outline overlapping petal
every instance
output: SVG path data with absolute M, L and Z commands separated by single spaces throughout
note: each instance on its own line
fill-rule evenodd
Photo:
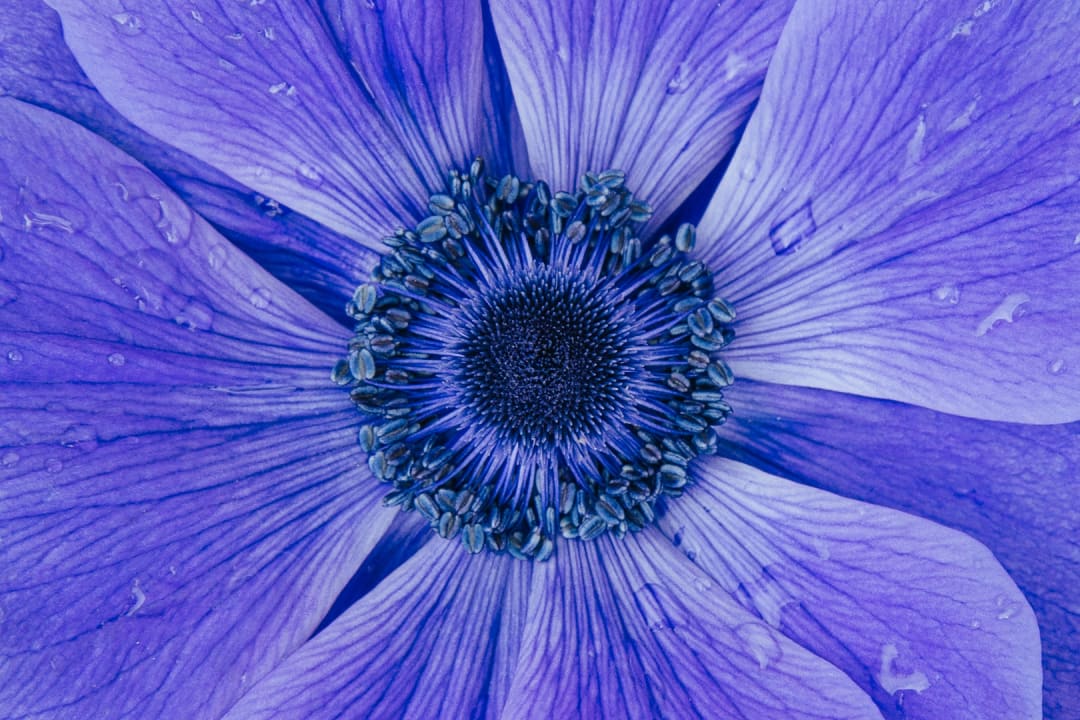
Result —
M 422 204 L 428 193 L 444 184 L 444 172 L 432 157 L 410 156 L 405 147 L 418 151 L 419 139 L 407 144 L 387 118 L 410 114 L 407 106 L 379 107 L 371 86 L 362 87 L 337 50 L 337 45 L 318 8 L 302 3 L 238 3 L 219 0 L 190 8 L 154 0 L 127 1 L 122 8 L 75 0 L 52 1 L 62 16 L 67 43 L 102 95 L 137 126 L 229 175 L 246 186 L 364 244 L 375 247 L 383 234 L 426 212 Z M 470 68 L 436 67 L 453 80 L 469 79 Z M 367 74 L 365 80 L 392 83 L 396 78 Z M 424 136 L 435 136 L 438 127 L 424 126 Z M 432 74 L 421 76 L 433 84 Z
M 874 699 L 884 717 L 934 720 L 951 717 L 1003 717 L 1034 720 L 1041 717 L 1041 682 L 1039 636 L 1033 613 L 1012 581 L 984 547 L 955 531 L 912 516 L 835 496 L 772 476 L 737 462 L 715 457 L 699 464 L 700 482 L 659 520 L 663 530 L 698 567 L 768 624 L 845 672 Z
M 654 529 L 619 540 L 607 537 L 591 542 L 563 543 L 554 561 L 537 566 L 529 593 L 528 620 L 523 632 L 522 653 L 502 719 L 568 717 L 604 719 L 667 717 L 675 718 L 828 719 L 881 717 L 868 697 L 832 665 L 813 656 L 740 607 Z
M 581 173 L 615 167 L 626 170 L 632 189 L 655 208 L 657 223 L 667 217 L 729 152 L 758 95 L 772 51 L 791 5 L 785 0 L 748 3 L 733 2 L 677 1 L 626 3 L 615 0 L 560 0 L 549 4 L 513 1 L 491 3 L 492 15 L 518 105 L 534 173 L 556 188 L 575 188 Z
M 533 566 L 504 555 L 469 556 L 459 543 L 431 542 L 255 688 L 226 716 L 227 720 L 253 720 L 257 718 L 303 718 L 307 720 L 347 717 L 393 720 L 399 718 L 498 717 L 499 701 L 513 673 L 527 599 L 526 591 Z
M 1076 208 L 1080 202 L 1080 102 L 1075 79 L 1080 71 L 1080 14 L 1075 6 L 1034 2 L 874 4 L 852 1 L 797 6 L 778 46 L 759 105 L 698 233 L 713 242 L 705 252 L 742 317 L 730 356 L 737 375 L 894 399 L 966 416 L 1037 424 L 1080 419 L 1080 306 L 1074 301 L 1080 256 Z
M 246 188 L 214 168 L 150 136 L 129 123 L 101 97 L 80 68 L 64 42 L 58 15 L 39 0 L 12 0 L 0 6 L 0 92 L 60 113 L 103 136 L 154 171 L 195 211 L 212 222 L 229 239 L 277 277 L 327 312 L 340 316 L 354 288 L 369 276 L 376 256 L 358 244 L 263 195 Z
M 986 544 L 1025 593 L 1039 620 L 1043 650 L 1045 716 L 1064 717 L 1066 709 L 1080 707 L 1080 651 L 1075 642 L 1080 613 L 1075 601 L 1080 583 L 1080 543 L 1074 530 L 1080 526 L 1080 511 L 1074 502 L 1076 477 L 1080 477 L 1080 425 L 1032 426 L 963 419 L 912 406 L 799 387 L 738 382 L 725 393 L 737 411 L 720 430 L 725 454 L 780 476 L 868 502 L 910 512 L 963 531 Z
M 217 717 L 250 685 L 307 638 L 380 533 L 390 513 L 371 511 L 380 493 L 353 458 L 354 416 L 347 398 L 326 381 L 344 331 L 239 253 L 136 161 L 65 119 L 9 99 L 0 99 L 0 342 L 4 355 L 0 375 L 7 391 L 0 417 L 0 606 L 0 707 L 8 717 Z

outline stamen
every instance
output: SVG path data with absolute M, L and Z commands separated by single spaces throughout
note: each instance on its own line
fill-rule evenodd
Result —
M 626 188 L 621 170 L 584 175 L 577 192 L 552 192 L 544 182 L 527 183 L 512 175 L 488 179 L 478 159 L 467 173 L 451 172 L 447 191 L 428 198 L 429 218 L 384 240 L 388 248 L 367 284 L 359 286 L 346 310 L 358 322 L 346 356 L 332 371 L 333 381 L 351 387 L 351 396 L 365 418 L 357 437 L 373 475 L 393 486 L 383 503 L 422 514 L 442 538 L 460 538 L 469 552 L 494 551 L 543 561 L 554 553 L 556 537 L 589 540 L 609 531 L 619 536 L 651 524 L 659 498 L 679 496 L 691 481 L 688 465 L 698 455 L 716 452 L 715 428 L 732 412 L 722 393 L 734 377 L 717 353 L 733 339 L 734 310 L 713 294 L 712 275 L 702 263 L 689 257 L 697 238 L 694 227 L 685 223 L 671 236 L 643 242 L 635 232 L 652 211 Z

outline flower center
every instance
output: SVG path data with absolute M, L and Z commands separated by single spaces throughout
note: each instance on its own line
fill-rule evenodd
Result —
M 347 310 L 357 323 L 347 357 L 333 369 L 334 381 L 351 387 L 351 396 L 365 417 L 357 437 L 374 475 L 393 486 L 383 503 L 420 512 L 443 538 L 460 537 L 470 552 L 493 551 L 542 560 L 553 555 L 556 537 L 588 540 L 610 531 L 619 536 L 652 523 L 658 503 L 683 493 L 693 457 L 716 450 L 714 428 L 732 412 L 721 392 L 734 378 L 717 353 L 732 339 L 733 309 L 713 294 L 712 274 L 689 255 L 695 243 L 695 228 L 684 223 L 674 235 L 643 241 L 635 232 L 652 212 L 625 187 L 623 173 L 612 170 L 584 176 L 577 192 L 552 192 L 544 182 L 526 183 L 513 176 L 489 180 L 478 160 L 468 173 L 451 172 L 447 192 L 429 197 L 430 217 L 384 241 L 388 247 L 370 282 L 358 288 Z
M 508 277 L 505 284 L 461 307 L 464 337 L 457 343 L 454 380 L 459 385 L 466 405 L 503 441 L 528 447 L 538 445 L 550 450 L 577 438 L 589 438 L 598 443 L 605 430 L 612 430 L 612 415 L 627 384 L 628 365 L 631 359 L 629 327 L 618 320 L 616 310 L 607 294 L 562 270 L 535 264 Z

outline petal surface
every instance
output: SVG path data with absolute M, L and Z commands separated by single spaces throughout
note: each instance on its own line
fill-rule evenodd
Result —
M 255 688 L 226 716 L 227 720 L 253 720 L 257 718 L 311 719 L 353 717 L 377 720 L 497 716 L 500 685 L 505 693 L 519 641 L 531 564 L 488 553 L 470 557 L 459 544 L 439 540 L 427 545 Z
M 491 11 L 521 117 L 533 172 L 557 189 L 575 188 L 582 173 L 616 167 L 627 172 L 632 190 L 654 207 L 656 224 L 663 221 L 728 154 L 758 95 L 766 68 L 791 4 L 783 0 L 754 2 L 618 2 L 614 0 L 562 0 L 550 3 L 515 1 L 491 3 Z
M 363 246 L 244 186 L 210 166 L 154 138 L 132 125 L 103 99 L 79 67 L 63 38 L 58 14 L 38 0 L 12 0 L 0 6 L 0 92 L 64 115 L 101 135 L 155 172 L 191 207 L 221 230 L 235 245 L 326 312 L 344 317 L 344 306 L 357 285 L 368 277 L 377 257 Z
M 698 233 L 713 240 L 703 252 L 720 272 L 718 283 L 742 316 L 729 358 L 736 373 L 754 379 L 889 398 L 965 416 L 1036 424 L 1080 420 L 1080 306 L 1074 301 L 1080 269 L 1080 90 L 1080 10 L 1074 5 L 1033 2 L 930 2 L 900 6 L 840 0 L 797 5 L 774 56 L 758 107 Z
M 327 375 L 348 333 L 236 251 L 140 164 L 68 120 L 8 98 L 0 101 L 0 349 L 0 379 L 6 391 L 0 417 L 0 706 L 9 717 L 217 717 L 250 685 L 308 637 L 385 526 L 389 513 L 373 511 L 381 492 L 356 465 L 352 403 Z
M 724 454 L 774 474 L 860 500 L 905 511 L 959 529 L 987 545 L 1024 592 L 1039 621 L 1043 651 L 1045 717 L 1067 719 L 1069 709 L 1080 707 L 1080 650 L 1075 643 L 1080 622 L 1080 544 L 1075 531 L 1080 525 L 1080 511 L 1074 502 L 1076 477 L 1080 477 L 1080 423 L 1052 426 L 1031 426 L 964 419 L 917 407 L 806 388 L 739 381 L 724 393 L 737 412 L 720 428 Z
M 696 565 L 767 624 L 845 672 L 874 699 L 886 719 L 931 720 L 956 717 L 1040 719 L 1041 676 L 1039 637 L 1034 615 L 1019 590 L 986 549 L 963 534 L 912 516 L 836 496 L 786 481 L 729 459 L 711 458 L 699 464 L 699 482 L 660 519 L 662 529 Z
M 448 0 L 440 3 L 354 2 L 347 0 L 321 0 L 328 20 L 345 52 L 344 57 L 370 95 L 371 102 L 402 143 L 408 157 L 420 167 L 423 176 L 440 183 L 449 168 L 467 168 L 478 148 L 482 114 L 481 97 L 485 80 L 482 13 L 479 0 Z
M 427 194 L 445 182 L 429 157 L 409 157 L 408 147 L 381 114 L 370 88 L 363 88 L 349 69 L 319 8 L 307 3 L 239 3 L 222 0 L 200 4 L 196 9 L 155 0 L 138 0 L 109 6 L 78 0 L 54 0 L 63 21 L 66 40 L 82 66 L 103 96 L 137 126 L 207 163 L 254 190 L 364 244 L 375 247 L 382 235 L 404 222 L 421 218 Z M 385 108 L 388 115 L 408 114 L 406 107 Z
M 882 718 L 868 697 L 833 666 L 808 653 L 735 603 L 658 532 L 650 530 L 618 540 L 608 537 L 589 542 L 564 541 L 552 562 L 537 565 L 529 592 L 528 620 L 522 639 L 522 654 L 502 719 L 579 717 L 588 720 L 628 718 L 681 718 L 808 719 Z

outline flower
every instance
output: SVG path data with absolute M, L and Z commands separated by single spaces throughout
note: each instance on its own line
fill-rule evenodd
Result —
M 1075 296 L 1080 249 L 1076 11 L 1036 3 L 824 4 L 452 2 L 429 7 L 323 2 L 96 3 L 55 0 L 67 44 L 86 76 L 60 50 L 56 16 L 27 1 L 5 5 L 0 69 L 0 340 L 4 354 L 0 448 L 0 709 L 5 717 L 551 717 L 1032 718 L 1063 717 L 1075 697 L 1075 511 L 1071 510 L 1080 414 Z M 381 262 L 381 238 L 425 221 L 430 197 L 480 154 L 496 178 L 511 173 L 569 191 L 584 173 L 615 167 L 655 215 L 638 235 L 645 253 L 669 223 L 698 219 L 696 256 L 737 311 L 734 342 L 718 351 L 738 380 L 722 393 L 735 412 L 718 430 L 717 454 L 689 463 L 690 487 L 635 533 L 558 539 L 544 562 L 436 538 L 421 513 L 388 509 L 357 437 L 367 421 L 328 376 L 353 335 L 341 308 Z M 512 277 L 500 319 L 523 287 L 569 308 L 592 287 L 539 271 Z M 991 546 L 1025 592 L 977 540 L 896 507 L 963 529 Z

